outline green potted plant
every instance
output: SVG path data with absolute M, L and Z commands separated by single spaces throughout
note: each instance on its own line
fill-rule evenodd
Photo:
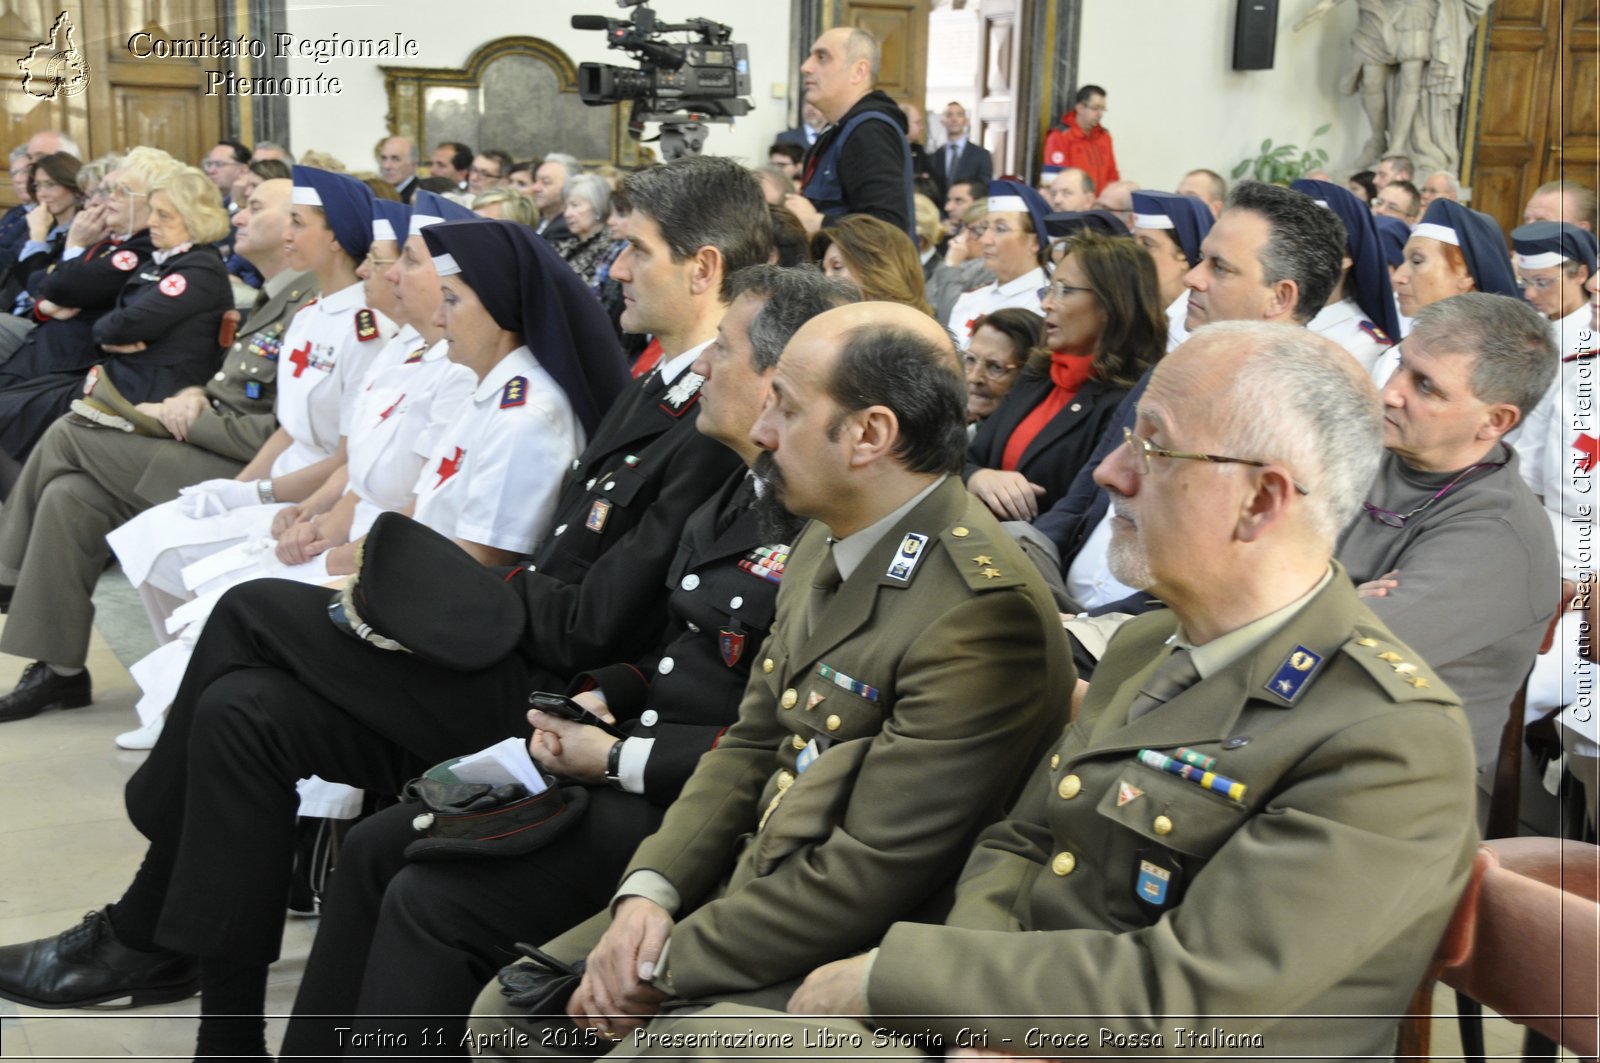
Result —
M 1232 171 L 1232 177 L 1236 180 L 1247 175 L 1256 180 L 1279 185 L 1287 185 L 1301 177 L 1309 170 L 1324 167 L 1329 159 L 1325 149 L 1311 146 L 1311 142 L 1331 130 L 1331 123 L 1325 123 L 1314 131 L 1304 151 L 1296 145 L 1287 143 L 1275 146 L 1270 138 L 1263 141 L 1259 153 L 1240 162 Z

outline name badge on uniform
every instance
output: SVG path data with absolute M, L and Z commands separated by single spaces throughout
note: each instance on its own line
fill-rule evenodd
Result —
M 719 632 L 718 644 L 721 657 L 727 667 L 733 668 L 742 657 L 746 637 L 743 633 L 723 627 Z
M 604 499 L 595 500 L 585 521 L 585 527 L 592 532 L 599 533 L 603 531 L 612 508 L 612 503 Z
M 886 573 L 886 577 L 908 583 L 921 558 L 923 548 L 929 536 L 916 533 L 907 533 Z
M 801 774 L 815 761 L 818 756 L 833 744 L 834 739 L 817 736 L 811 739 L 797 755 L 796 760 L 796 775 Z
M 1296 646 L 1265 686 L 1271 693 L 1292 704 L 1323 661 L 1322 657 L 1303 646 Z
M 1135 860 L 1133 892 L 1136 903 L 1153 921 L 1165 911 L 1175 906 L 1181 901 L 1186 877 L 1181 863 L 1176 854 L 1161 848 L 1140 848 L 1135 853 Z

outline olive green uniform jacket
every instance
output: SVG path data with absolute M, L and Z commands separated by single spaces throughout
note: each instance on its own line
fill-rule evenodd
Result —
M 699 764 L 659 831 L 641 844 L 627 871 L 655 870 L 672 883 L 684 903 L 655 983 L 678 999 L 701 999 L 793 982 L 818 965 L 868 947 L 897 919 L 910 917 L 947 892 L 979 831 L 1000 816 L 1033 765 L 1064 727 L 1075 678 L 1057 610 L 1036 569 L 958 478 L 950 476 L 883 536 L 807 630 L 813 579 L 828 553 L 827 528 L 813 522 L 799 537 L 784 576 L 772 633 L 759 653 L 736 723 Z M 812 748 L 821 754 L 802 769 Z
M 1024 1054 L 1205 1054 L 1218 1049 L 1182 1045 L 1173 1028 L 1261 1035 L 1262 1048 L 1218 1046 L 1225 1055 L 1392 1055 L 1397 1018 L 1418 985 L 1464 886 L 1476 844 L 1471 736 L 1456 697 L 1360 603 L 1341 567 L 1329 584 L 1263 646 L 1130 723 L 1127 709 L 1160 658 L 1177 621 L 1165 610 L 1129 621 L 1109 646 L 1080 717 L 1033 775 L 1011 816 L 986 832 L 968 862 L 945 926 L 898 924 L 889 930 L 871 968 L 866 997 L 873 1015 L 942 1013 L 951 1017 L 895 1020 L 952 1036 L 963 1026 L 989 1031 L 988 1048 Z M 1141 748 L 1172 754 L 1181 746 L 1215 759 L 1215 771 L 1247 787 L 1238 801 L 1139 762 Z M 1102 1032 L 1163 1039 L 1142 1051 L 1102 1039 Z

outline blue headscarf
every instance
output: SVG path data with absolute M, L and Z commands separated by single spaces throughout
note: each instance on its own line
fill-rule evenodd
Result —
M 1209 207 L 1194 197 L 1158 191 L 1137 190 L 1131 193 L 1135 228 L 1162 229 L 1169 231 L 1184 254 L 1191 268 L 1199 264 L 1201 242 L 1211 229 L 1214 219 Z
M 1411 234 L 1411 229 L 1403 220 L 1386 215 L 1374 215 L 1373 219 L 1385 262 L 1391 267 L 1398 267 L 1404 259 L 1404 247 Z
M 374 218 L 373 197 L 368 187 L 356 178 L 311 167 L 296 165 L 292 169 L 294 186 L 291 199 L 294 204 L 316 206 L 323 210 L 327 224 L 341 248 L 358 263 L 367 257 L 370 249 Z
M 1477 291 L 1522 299 L 1522 294 L 1511 269 L 1505 237 L 1497 222 L 1489 215 L 1469 209 L 1452 200 L 1437 198 L 1429 205 L 1412 235 L 1433 238 L 1459 247 Z
M 469 220 L 478 217 L 468 208 L 446 197 L 425 189 L 420 189 L 414 194 L 411 206 L 411 226 L 409 235 L 419 235 L 424 227 L 442 221 Z
M 549 245 L 529 227 L 511 221 L 476 219 L 429 224 L 421 233 L 435 262 L 447 255 L 499 327 L 520 336 L 541 365 L 561 387 L 589 438 L 629 378 L 628 368 L 606 312 L 585 283 Z
M 409 229 L 409 219 L 410 211 L 405 203 L 373 197 L 373 240 L 388 240 L 396 243 L 403 244 Z
M 1030 216 L 1042 250 L 1049 238 L 1046 216 L 1049 212 L 1049 205 L 1036 190 L 1024 182 L 1013 178 L 1000 178 L 990 181 L 987 207 L 990 212 L 1026 212 Z
M 1112 236 L 1129 236 L 1129 230 L 1122 220 L 1113 212 L 1102 210 L 1052 212 L 1045 217 L 1046 230 L 1051 240 L 1069 237 L 1080 230 L 1093 230 Z
M 1347 293 L 1358 305 L 1367 319 L 1397 341 L 1400 335 L 1399 316 L 1392 289 L 1387 262 L 1372 211 L 1344 187 L 1326 181 L 1302 179 L 1292 183 L 1291 188 L 1304 194 L 1333 211 L 1343 224 L 1347 235 L 1346 250 L 1352 262 Z
M 1523 225 L 1513 230 L 1511 235 L 1519 267 L 1526 269 L 1546 268 L 1560 264 L 1563 260 L 1585 263 L 1592 275 L 1597 269 L 1597 241 L 1594 234 L 1568 222 L 1540 221 Z

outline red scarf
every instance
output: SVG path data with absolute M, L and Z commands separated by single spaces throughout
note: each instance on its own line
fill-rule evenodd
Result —
M 1091 376 L 1093 355 L 1053 352 L 1051 356 L 1050 375 L 1054 387 L 1044 398 L 1017 426 L 1006 443 L 1000 468 L 1007 471 L 1015 471 L 1023 454 L 1038 435 L 1075 396 L 1081 387 Z

